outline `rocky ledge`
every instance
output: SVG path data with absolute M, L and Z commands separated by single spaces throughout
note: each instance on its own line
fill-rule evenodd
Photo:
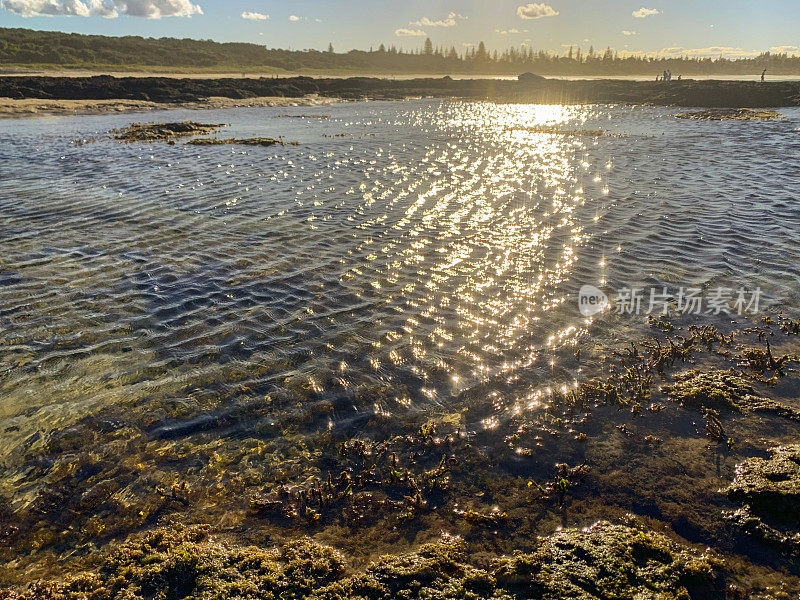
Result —
M 8 76 L 0 78 L 0 97 L 16 99 L 81 100 L 131 100 L 164 103 L 198 102 L 211 97 L 242 99 L 261 97 L 277 97 L 298 98 L 310 95 L 346 99 L 395 99 L 423 96 L 553 104 L 643 104 L 671 106 L 734 108 L 762 108 L 800 105 L 800 84 L 793 82 L 702 81 L 688 80 L 669 82 L 612 80 L 569 80 L 524 76 L 516 80 L 429 78 L 400 80 L 362 77 L 342 78 L 224 78 L 208 79 L 152 77 L 130 77 L 116 78 L 111 76 L 73 77 Z

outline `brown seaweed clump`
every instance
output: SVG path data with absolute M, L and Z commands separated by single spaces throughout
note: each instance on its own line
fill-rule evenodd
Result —
M 122 141 L 131 142 L 171 141 L 175 138 L 193 135 L 207 135 L 215 132 L 226 124 L 207 124 L 189 121 L 170 123 L 134 123 L 123 129 L 114 130 L 114 139 Z
M 775 111 L 762 109 L 737 108 L 715 108 L 696 112 L 676 114 L 676 117 L 682 119 L 705 120 L 711 120 L 718 121 L 725 120 L 756 121 L 773 120 L 782 119 L 783 115 Z
M 36 583 L 22 591 L 0 590 L 0 598 L 20 600 L 95 600 L 184 599 L 343 600 L 413 598 L 473 600 L 527 598 L 594 600 L 598 598 L 634 598 L 668 600 L 699 598 L 723 600 L 727 581 L 720 562 L 706 553 L 696 553 L 679 546 L 657 533 L 601 522 L 585 530 L 565 529 L 539 541 L 536 551 L 498 559 L 487 569 L 469 563 L 466 545 L 461 539 L 445 536 L 438 543 L 426 544 L 412 554 L 382 557 L 358 574 L 347 574 L 341 554 L 305 538 L 275 549 L 233 546 L 210 539 L 207 527 L 173 526 L 134 536 L 103 560 L 97 569 L 68 577 L 64 582 Z
M 266 147 L 276 145 L 283 145 L 288 144 L 297 146 L 297 142 L 285 142 L 280 139 L 255 137 L 253 138 L 199 138 L 188 141 L 187 145 L 205 146 L 224 145 L 239 145 L 262 146 Z
M 707 372 L 692 370 L 675 376 L 675 384 L 671 386 L 664 386 L 663 390 L 669 399 L 679 403 L 686 408 L 704 411 L 709 409 L 731 412 L 756 412 L 769 413 L 795 420 L 800 420 L 800 411 L 773 401 L 758 394 L 749 381 L 731 371 L 714 369 Z

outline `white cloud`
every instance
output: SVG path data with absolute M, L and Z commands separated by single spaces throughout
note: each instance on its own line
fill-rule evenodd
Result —
M 792 55 L 797 55 L 800 51 L 800 47 L 788 45 L 782 46 L 774 46 L 770 48 L 770 52 L 775 53 L 779 53 L 783 54 L 784 53 Z
M 637 32 L 634 31 L 624 30 L 623 29 L 622 34 L 626 36 L 630 36 L 637 35 Z
M 77 16 L 86 17 L 95 15 L 99 16 L 116 17 L 118 14 L 113 4 L 103 2 L 96 0 L 86 2 L 79 0 L 1 0 L 0 7 L 10 12 L 18 14 L 24 17 L 47 16 Z
M 660 10 L 642 7 L 638 10 L 632 12 L 632 16 L 636 18 L 640 18 L 642 19 L 647 17 L 656 15 L 660 14 Z
M 522 33 L 526 33 L 529 31 L 527 30 L 523 30 L 521 31 L 517 29 L 514 28 L 506 30 L 502 30 L 496 29 L 495 32 L 501 35 L 518 34 Z
M 427 36 L 426 32 L 420 29 L 414 29 L 400 28 L 395 31 L 395 35 L 400 37 L 421 36 Z
M 555 16 L 559 14 L 559 12 L 554 10 L 552 7 L 544 3 L 532 3 L 525 5 L 517 7 L 517 13 L 520 18 L 527 19 L 536 19 L 551 16 Z
M 120 13 L 125 15 L 157 19 L 170 16 L 191 16 L 195 14 L 203 14 L 202 9 L 188 0 L 0 0 L 0 7 L 10 12 L 26 17 L 49 16 L 78 16 L 82 17 L 99 16 L 110 18 L 117 18 Z
M 658 56 L 670 58 L 676 58 L 681 56 L 692 57 L 717 57 L 732 58 L 758 56 L 760 52 L 756 50 L 747 50 L 740 47 L 722 46 L 714 46 L 703 48 L 694 48 L 674 47 L 664 48 L 657 53 Z
M 127 15 L 155 19 L 172 16 L 181 16 L 190 17 L 195 14 L 204 14 L 199 5 L 195 5 L 189 0 L 113 0 L 114 4 L 122 13 Z
M 410 22 L 410 25 L 418 27 L 453 27 L 457 25 L 457 20 L 466 18 L 464 16 L 451 12 L 444 19 L 436 20 L 429 19 L 428 17 L 423 17 L 419 20 Z
M 269 19 L 269 15 L 261 13 L 255 12 L 243 12 L 240 17 L 243 19 L 249 20 L 264 21 Z
M 289 21 L 293 22 L 297 22 L 303 19 L 304 18 L 296 15 L 290 15 L 289 17 Z

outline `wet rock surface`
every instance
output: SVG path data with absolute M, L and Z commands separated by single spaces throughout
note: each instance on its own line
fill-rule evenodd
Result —
M 104 558 L 96 568 L 68 576 L 63 582 L 36 583 L 23 590 L 0 590 L 0 597 L 22 600 L 49 599 L 69 600 L 74 599 L 204 598 L 315 599 L 326 600 L 416 598 L 436 599 L 527 598 L 588 600 L 622 598 L 672 600 L 696 598 L 725 599 L 726 575 L 721 562 L 708 553 L 689 550 L 658 534 L 602 521 L 587 530 L 567 529 L 540 540 L 535 551 L 473 564 L 461 539 L 445 536 L 439 542 L 427 544 L 412 554 L 382 557 L 358 573 L 349 574 L 344 557 L 335 550 L 304 538 L 277 549 L 231 545 L 211 538 L 207 528 L 172 526 L 133 536 Z
M 698 81 L 688 80 L 668 83 L 615 80 L 567 80 L 524 77 L 520 80 L 429 78 L 398 80 L 363 77 L 341 78 L 249 78 L 189 79 L 146 77 L 0 77 L 0 97 L 54 99 L 121 99 L 160 102 L 196 102 L 209 97 L 219 97 L 239 99 L 270 96 L 299 97 L 311 94 L 344 99 L 397 99 L 422 96 L 448 97 L 551 104 L 617 103 L 729 108 L 757 108 L 800 105 L 800 86 L 795 82 Z

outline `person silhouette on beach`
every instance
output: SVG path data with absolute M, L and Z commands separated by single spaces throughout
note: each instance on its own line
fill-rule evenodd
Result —
M 761 76 L 761 80 L 762 84 L 765 80 L 765 76 L 767 71 L 766 67 L 762 72 Z

